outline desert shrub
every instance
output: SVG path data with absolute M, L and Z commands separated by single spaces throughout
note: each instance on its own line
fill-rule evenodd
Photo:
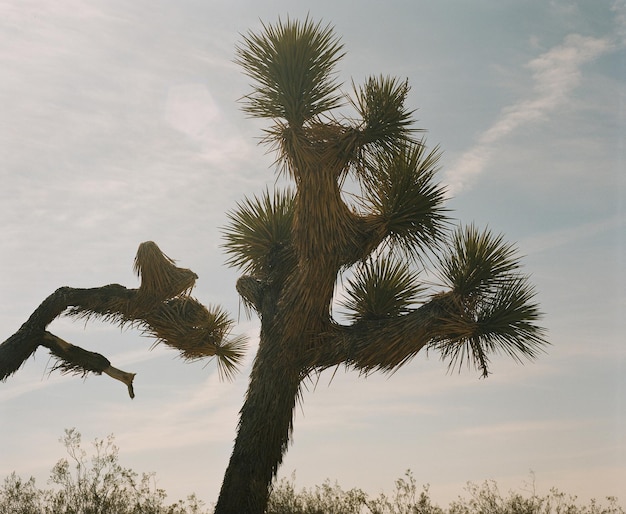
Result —
M 534 485 L 534 476 L 533 476 L 532 488 L 527 497 L 518 492 L 510 492 L 504 497 L 500 492 L 495 481 L 487 481 L 480 485 L 473 483 L 468 483 L 466 489 L 469 494 L 469 498 L 461 497 L 456 501 L 451 503 L 446 514 L 473 514 L 477 513 L 494 514 L 624 514 L 624 510 L 618 505 L 616 497 L 606 497 L 608 505 L 603 505 L 593 498 L 588 505 L 581 505 L 577 503 L 577 497 L 573 495 L 567 495 L 554 488 L 545 496 L 537 496 Z
M 270 496 L 266 513 L 271 514 L 360 514 L 367 498 L 364 492 L 359 489 L 352 489 L 346 492 L 336 483 L 331 483 L 328 479 L 322 484 L 310 489 L 303 488 L 300 492 L 295 492 L 295 474 L 292 474 L 291 479 L 283 478 L 275 484 Z
M 39 489 L 32 477 L 25 481 L 14 472 L 5 478 L 0 488 L 0 514 L 209 514 L 203 503 L 194 495 L 169 505 L 165 491 L 157 487 L 155 473 L 137 473 L 119 464 L 119 451 L 112 436 L 93 441 L 91 454 L 82 448 L 81 435 L 76 429 L 68 429 L 60 440 L 68 456 L 59 460 L 52 468 L 48 482 L 51 488 Z M 482 484 L 467 483 L 465 496 L 460 496 L 446 508 L 438 507 L 430 498 L 428 485 L 418 488 L 412 472 L 408 470 L 403 477 L 395 481 L 395 488 L 389 496 L 383 493 L 372 499 L 358 487 L 344 491 L 338 483 L 327 479 L 322 485 L 296 490 L 294 474 L 275 483 L 268 502 L 267 514 L 625 514 L 616 497 L 607 497 L 605 504 L 595 500 L 580 506 L 576 497 L 553 489 L 543 497 L 536 493 L 533 474 L 531 486 L 521 493 L 513 491 L 503 495 L 494 481 L 487 481 Z
M 68 457 L 60 459 L 52 468 L 48 482 L 53 487 L 49 489 L 38 489 L 33 478 L 25 481 L 13 473 L 6 478 L 0 489 L 0 513 L 25 514 L 206 514 L 202 502 L 194 495 L 170 505 L 166 504 L 166 494 L 164 490 L 157 488 L 154 473 L 144 473 L 140 476 L 135 472 L 119 465 L 119 452 L 112 435 L 103 440 L 96 439 L 93 443 L 93 452 L 91 456 L 81 446 L 81 435 L 76 429 L 68 429 L 60 440 L 64 446 Z
M 45 501 L 43 493 L 36 487 L 34 478 L 24 481 L 14 472 L 5 478 L 2 486 L 0 489 L 0 513 L 26 514 L 40 514 L 45 511 Z
M 418 488 L 412 472 L 408 470 L 403 477 L 395 481 L 395 489 L 391 495 L 381 494 L 373 499 L 359 489 L 344 491 L 337 483 L 332 484 L 327 480 L 322 486 L 296 491 L 294 474 L 290 480 L 282 479 L 276 484 L 271 494 L 267 514 L 428 514 L 625 514 L 616 497 L 606 497 L 606 505 L 592 499 L 588 505 L 578 505 L 576 496 L 566 494 L 552 488 L 546 496 L 539 496 L 535 491 L 533 474 L 532 488 L 524 493 L 512 491 L 505 495 L 500 492 L 495 481 L 487 481 L 482 484 L 468 483 L 466 487 L 467 496 L 461 496 L 446 508 L 434 504 L 429 495 L 429 485 Z
M 425 485 L 419 493 L 416 482 L 411 470 L 407 470 L 403 478 L 400 478 L 395 481 L 395 490 L 390 498 L 382 492 L 377 499 L 366 502 L 367 507 L 372 514 L 442 514 L 445 512 L 439 507 L 432 504 L 429 495 L 429 486 Z

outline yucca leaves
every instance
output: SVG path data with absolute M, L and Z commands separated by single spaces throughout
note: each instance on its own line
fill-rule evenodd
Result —
M 413 111 L 405 106 L 409 89 L 407 81 L 381 76 L 370 76 L 362 86 L 355 86 L 351 102 L 361 120 L 319 117 L 323 112 L 339 105 L 338 89 L 331 77 L 342 48 L 330 29 L 306 20 L 302 23 L 289 21 L 266 27 L 261 35 L 250 34 L 238 50 L 238 61 L 255 81 L 252 93 L 246 97 L 246 110 L 252 115 L 273 118 L 276 124 L 266 132 L 279 151 L 279 160 L 296 183 L 297 195 L 268 194 L 243 202 L 230 217 L 225 246 L 230 262 L 253 276 L 241 278 L 237 288 L 249 303 L 256 304 L 269 273 L 282 269 L 295 270 L 298 263 L 315 272 L 305 291 L 291 293 L 296 298 L 309 298 L 322 277 L 340 270 L 324 268 L 344 262 L 337 255 L 360 255 L 361 262 L 349 282 L 344 304 L 349 310 L 348 317 L 355 325 L 403 318 L 415 310 L 413 306 L 423 290 L 415 273 L 395 258 L 400 256 L 413 262 L 438 264 L 440 277 L 449 291 L 431 298 L 432 309 L 423 297 L 421 312 L 437 317 L 437 322 L 429 321 L 422 335 L 455 366 L 463 362 L 474 362 L 486 375 L 489 353 L 502 352 L 517 358 L 534 357 L 543 343 L 542 330 L 536 325 L 539 315 L 532 288 L 519 272 L 520 263 L 514 247 L 488 231 L 481 232 L 472 225 L 449 235 L 445 188 L 435 180 L 441 154 L 438 147 L 428 150 L 424 140 L 414 141 Z M 338 200 L 337 191 L 348 170 L 354 171 L 362 190 L 360 219 Z M 416 343 L 408 339 L 406 348 L 392 332 L 403 324 L 393 323 L 385 328 L 387 340 L 393 341 L 394 355 L 389 362 L 403 362 L 401 354 L 413 355 Z M 376 250 L 383 256 L 373 260 L 370 254 Z
M 406 264 L 390 257 L 382 257 L 377 260 L 367 262 L 358 267 L 353 277 L 349 279 L 345 299 L 341 304 L 351 311 L 347 313 L 351 321 L 385 319 L 407 313 L 409 309 L 417 300 L 423 289 L 417 281 L 417 273 L 409 268 Z
M 140 244 L 135 261 L 135 268 L 142 281 L 135 300 L 136 305 L 129 304 L 130 315 L 124 315 L 124 321 L 128 320 L 141 327 L 145 334 L 156 339 L 156 343 L 162 343 L 179 351 L 182 358 L 189 361 L 215 356 L 218 360 L 218 370 L 222 378 L 232 379 L 244 355 L 246 345 L 245 338 L 239 337 L 231 338 L 230 333 L 234 323 L 224 310 L 217 306 L 207 308 L 189 294 L 194 285 L 197 275 L 190 270 L 176 267 L 173 260 L 163 254 L 155 243 L 148 242 Z
M 440 260 L 440 273 L 445 285 L 449 286 L 452 290 L 464 296 L 495 290 L 512 276 L 516 276 L 520 263 L 515 246 L 505 242 L 502 235 L 494 235 L 488 230 L 481 232 L 472 224 L 466 227 L 457 229 L 451 239 L 449 249 Z
M 543 330 L 537 327 L 536 323 L 541 316 L 538 306 L 534 301 L 535 291 L 524 276 L 513 277 L 494 294 L 490 301 L 483 302 L 477 312 L 478 336 L 484 339 L 492 339 L 498 346 L 497 350 L 516 358 L 522 356 L 533 358 L 537 356 L 541 347 L 544 343 L 543 338 Z
M 227 379 L 232 379 L 236 373 L 239 364 L 245 354 L 246 344 L 245 337 L 231 337 L 230 333 L 235 323 L 221 307 L 215 306 L 207 308 L 195 299 L 188 297 L 175 298 L 161 304 L 159 308 L 148 316 L 142 326 L 145 335 L 155 338 L 157 343 L 164 344 L 179 351 L 181 356 L 184 360 L 193 361 L 208 357 L 216 356 L 220 376 Z
M 122 325 L 130 325 L 139 328 L 145 335 L 155 339 L 156 344 L 164 344 L 178 351 L 183 359 L 191 361 L 209 357 L 217 357 L 218 370 L 222 378 L 232 379 L 244 355 L 246 344 L 245 338 L 230 335 L 234 322 L 218 305 L 208 308 L 189 295 L 197 277 L 193 271 L 176 266 L 173 259 L 164 254 L 154 242 L 149 241 L 139 244 L 134 266 L 141 279 L 140 289 L 130 290 L 116 284 L 94 289 L 83 301 L 73 303 L 67 314 L 85 318 L 96 317 Z M 70 361 L 61 366 L 81 368 L 80 360 L 77 364 Z
M 293 265 L 294 257 L 291 244 L 293 217 L 293 194 L 290 190 L 282 191 L 275 190 L 271 195 L 267 190 L 259 197 L 255 196 L 238 204 L 237 208 L 229 214 L 229 222 L 223 230 L 225 239 L 223 246 L 229 256 L 227 263 L 240 268 L 245 272 L 257 276 L 267 277 L 273 271 L 283 272 L 287 270 Z
M 351 102 L 362 119 L 362 125 L 361 130 L 364 144 L 373 146 L 386 152 L 395 152 L 412 140 L 410 136 L 418 130 L 413 127 L 412 112 L 405 107 L 405 101 L 410 88 L 407 81 L 400 81 L 396 78 L 380 76 L 367 79 L 364 85 L 359 87 L 353 85 L 355 92 L 355 97 Z
M 449 362 L 451 367 L 458 367 L 464 363 L 476 365 L 486 377 L 488 373 L 489 354 L 504 353 L 518 360 L 536 357 L 546 343 L 543 329 L 536 324 L 541 316 L 538 305 L 534 300 L 535 292 L 527 277 L 519 272 L 520 262 L 515 247 L 487 230 L 481 232 L 471 225 L 465 228 L 459 228 L 453 236 L 449 249 L 441 259 L 441 277 L 451 291 L 445 294 L 449 305 L 441 319 L 442 337 L 434 345 Z
M 517 361 L 536 358 L 546 345 L 545 332 L 537 323 L 541 317 L 534 290 L 526 276 L 520 273 L 520 262 L 514 247 L 489 231 L 479 231 L 473 226 L 457 230 L 450 238 L 450 245 L 440 258 L 441 271 L 447 290 L 426 296 L 427 288 L 407 263 L 385 255 L 356 267 L 353 278 L 348 280 L 343 306 L 350 309 L 347 326 L 334 325 L 332 338 L 323 337 L 313 356 L 318 367 L 324 369 L 344 362 L 365 373 L 377 370 L 393 371 L 404 365 L 424 347 L 438 352 L 451 369 L 469 365 L 479 369 L 484 377 L 489 374 L 490 357 L 503 353 Z
M 534 357 L 544 341 L 542 331 L 536 324 L 540 314 L 527 278 L 519 273 L 520 263 L 514 247 L 488 231 L 481 232 L 472 225 L 449 234 L 445 189 L 436 179 L 441 154 L 438 147 L 428 150 L 424 140 L 414 141 L 413 111 L 406 106 L 409 89 L 408 82 L 385 76 L 372 76 L 361 86 L 355 86 L 351 102 L 360 120 L 319 115 L 339 105 L 339 90 L 331 77 L 342 48 L 329 27 L 307 21 L 301 23 L 289 21 L 266 27 L 261 35 L 248 34 L 238 52 L 238 61 L 255 83 L 244 108 L 251 114 L 274 119 L 275 125 L 266 132 L 279 152 L 278 160 L 297 184 L 297 193 L 286 198 L 265 196 L 240 203 L 225 233 L 229 262 L 253 276 L 241 278 L 237 288 L 252 305 L 261 297 L 265 278 L 277 269 L 308 270 L 312 279 L 292 282 L 306 285 L 306 290 L 290 292 L 291 301 L 301 298 L 314 305 L 317 286 L 340 269 L 325 269 L 361 261 L 349 282 L 344 305 L 349 311 L 348 318 L 356 327 L 371 323 L 384 328 L 386 340 L 393 341 L 393 356 L 388 362 L 403 363 L 402 354 L 411 355 L 425 343 L 407 339 L 406 347 L 395 330 L 403 331 L 401 319 L 424 321 L 423 338 L 455 366 L 465 362 L 475 363 L 486 375 L 489 355 L 498 351 L 515 357 Z M 417 275 L 397 258 L 438 265 L 438 272 L 448 291 L 425 300 Z M 353 171 L 361 187 L 360 215 L 349 211 L 337 194 L 348 171 Z M 303 309 L 303 313 L 323 311 L 327 298 L 319 298 L 320 308 Z M 421 299 L 420 316 L 413 315 L 416 299 Z M 376 348 L 376 355 L 384 355 L 384 347 Z M 367 354 L 369 346 L 366 341 L 360 347 Z M 376 252 L 382 257 L 371 259 L 371 253 Z M 298 320 L 303 328 L 307 320 Z M 353 260 L 339 256 L 356 256 Z
M 237 48 L 236 62 L 241 65 L 246 75 L 253 79 L 252 92 L 244 97 L 244 110 L 252 116 L 256 117 L 286 120 L 291 127 L 300 127 L 307 121 L 316 116 L 340 105 L 342 98 L 334 77 L 336 64 L 343 56 L 341 43 L 334 34 L 331 26 L 313 22 L 307 18 L 302 22 L 288 19 L 284 22 L 280 21 L 275 25 L 263 25 L 263 30 L 261 34 L 248 33 L 243 39 L 243 44 Z
M 135 258 L 134 267 L 136 273 L 141 279 L 140 291 L 142 295 L 152 297 L 158 300 L 165 298 L 171 298 L 189 291 L 194 287 L 197 276 L 192 270 L 177 267 L 174 260 L 165 255 L 154 242 L 148 241 L 140 244 Z
M 446 235 L 447 220 L 445 204 L 445 188 L 435 181 L 440 153 L 437 147 L 427 153 L 425 144 L 421 142 L 405 146 L 397 152 L 376 152 L 369 161 L 365 172 L 362 177 L 365 207 L 376 215 L 377 223 L 382 224 L 387 241 L 393 246 L 403 249 L 407 256 L 420 259 L 422 253 L 436 248 Z

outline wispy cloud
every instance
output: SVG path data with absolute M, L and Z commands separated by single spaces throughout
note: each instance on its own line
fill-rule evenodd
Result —
M 626 218 L 622 215 L 617 215 L 606 219 L 585 223 L 572 227 L 549 232 L 533 236 L 524 240 L 520 246 L 528 253 L 537 253 L 568 245 L 579 242 L 584 239 L 592 237 L 605 232 L 618 230 L 622 231 L 626 223 Z
M 0 393 L 0 405 L 6 402 L 8 402 L 23 395 L 31 393 L 38 390 L 50 388 L 56 385 L 63 383 L 64 377 L 57 375 L 53 377 L 43 376 L 41 380 L 34 382 L 30 376 L 20 380 L 19 382 L 17 378 L 11 377 L 13 384 L 9 387 L 3 387 Z M 31 378 L 31 380 L 26 379 Z
M 618 44 L 622 45 L 626 45 L 626 0 L 615 0 L 611 8 L 614 14 L 614 18 L 616 25 L 616 36 L 618 39 Z
M 599 38 L 587 37 L 576 34 L 569 34 L 562 43 L 528 62 L 525 66 L 531 73 L 533 85 L 529 96 L 518 101 L 504 108 L 499 117 L 487 130 L 482 133 L 473 147 L 466 151 L 450 169 L 445 178 L 451 195 L 457 194 L 471 184 L 472 180 L 485 170 L 499 142 L 524 125 L 538 122 L 548 117 L 551 112 L 566 104 L 572 92 L 580 82 L 583 65 L 609 50 L 614 46 L 609 38 Z
M 536 432 L 553 432 L 557 431 L 572 430 L 574 427 L 587 426 L 591 423 L 587 421 L 565 420 L 537 420 L 535 421 L 524 421 L 494 424 L 490 424 L 468 427 L 452 431 L 451 434 L 455 436 L 470 437 L 488 437 L 509 436 L 521 433 Z

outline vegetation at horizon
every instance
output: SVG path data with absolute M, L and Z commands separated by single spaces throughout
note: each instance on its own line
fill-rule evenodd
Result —
M 214 511 L 192 493 L 184 500 L 168 504 L 166 491 L 158 487 L 155 473 L 139 473 L 121 466 L 113 435 L 93 441 L 91 454 L 83 449 L 81 434 L 75 429 L 67 429 L 60 440 L 68 454 L 53 466 L 48 482 L 50 489 L 38 489 L 34 477 L 24 480 L 14 472 L 5 478 L 0 486 L 0 514 L 181 514 L 210 514 Z M 510 491 L 504 496 L 499 490 L 496 481 L 487 481 L 482 484 L 467 483 L 465 496 L 460 496 L 444 509 L 430 499 L 428 484 L 419 489 L 411 471 L 407 470 L 404 476 L 396 480 L 393 492 L 389 495 L 382 493 L 373 498 L 359 488 L 344 490 L 338 483 L 327 480 L 321 485 L 297 490 L 295 472 L 288 478 L 283 478 L 275 483 L 271 493 L 266 514 L 545 514 L 624 514 L 624 510 L 613 496 L 607 497 L 605 505 L 593 499 L 587 504 L 578 504 L 576 496 L 563 493 L 553 487 L 547 495 L 541 496 L 536 492 L 534 479 L 520 492 Z

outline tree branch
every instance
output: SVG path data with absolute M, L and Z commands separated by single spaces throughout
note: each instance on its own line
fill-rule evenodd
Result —
M 421 349 L 437 340 L 441 334 L 440 323 L 447 302 L 444 295 L 434 297 L 427 303 L 405 315 L 381 319 L 361 319 L 348 326 L 334 325 L 330 333 L 324 335 L 307 356 L 309 369 L 321 370 L 342 364 L 351 366 L 366 373 L 377 370 L 390 371 L 398 368 L 413 358 Z
M 74 372 L 79 373 L 86 374 L 90 371 L 97 374 L 105 373 L 111 377 L 124 383 L 127 387 L 130 398 L 134 398 L 134 394 L 133 381 L 136 374 L 123 371 L 112 366 L 110 362 L 103 356 L 97 353 L 88 351 L 69 343 L 57 336 L 47 331 L 44 333 L 42 345 L 47 347 L 55 357 L 59 360 L 58 364 L 54 366 L 54 369 L 59 369 L 64 373 L 70 373 Z
M 36 350 L 40 346 L 46 347 L 59 360 L 53 369 L 58 369 L 65 373 L 77 373 L 85 375 L 91 372 L 98 374 L 104 373 L 123 382 L 127 385 L 131 398 L 135 397 L 131 383 L 134 374 L 122 371 L 112 367 L 110 361 L 100 354 L 88 351 L 67 342 L 46 330 L 48 324 L 70 307 L 77 311 L 88 311 L 93 314 L 118 319 L 130 319 L 132 300 L 137 295 L 137 290 L 130 290 L 118 284 L 111 284 L 100 288 L 80 289 L 64 287 L 58 289 L 44 300 L 17 332 L 0 344 L 0 380 L 5 380 L 19 369 L 23 364 Z
M 120 325 L 131 324 L 139 327 L 148 335 L 155 337 L 159 343 L 163 343 L 178 350 L 184 359 L 193 360 L 217 355 L 220 370 L 224 376 L 231 377 L 242 357 L 245 347 L 243 338 L 230 339 L 229 334 L 233 322 L 218 306 L 211 311 L 189 295 L 197 276 L 192 270 L 176 267 L 173 260 L 163 254 L 154 242 L 140 243 L 134 267 L 142 279 L 139 289 L 129 289 L 118 284 L 86 289 L 61 287 L 45 299 L 16 333 L 0 344 L 0 380 L 4 380 L 17 371 L 39 346 L 47 347 L 58 360 L 54 368 L 66 373 L 104 373 L 125 384 L 132 399 L 134 395 L 132 382 L 135 375 L 115 368 L 104 356 L 73 345 L 45 330 L 51 322 L 66 311 L 68 315 L 88 318 L 95 316 Z
M 253 308 L 261 316 L 264 297 L 264 293 L 266 286 L 263 281 L 253 276 L 245 275 L 238 279 L 236 286 L 237 291 L 243 299 L 245 306 Z

